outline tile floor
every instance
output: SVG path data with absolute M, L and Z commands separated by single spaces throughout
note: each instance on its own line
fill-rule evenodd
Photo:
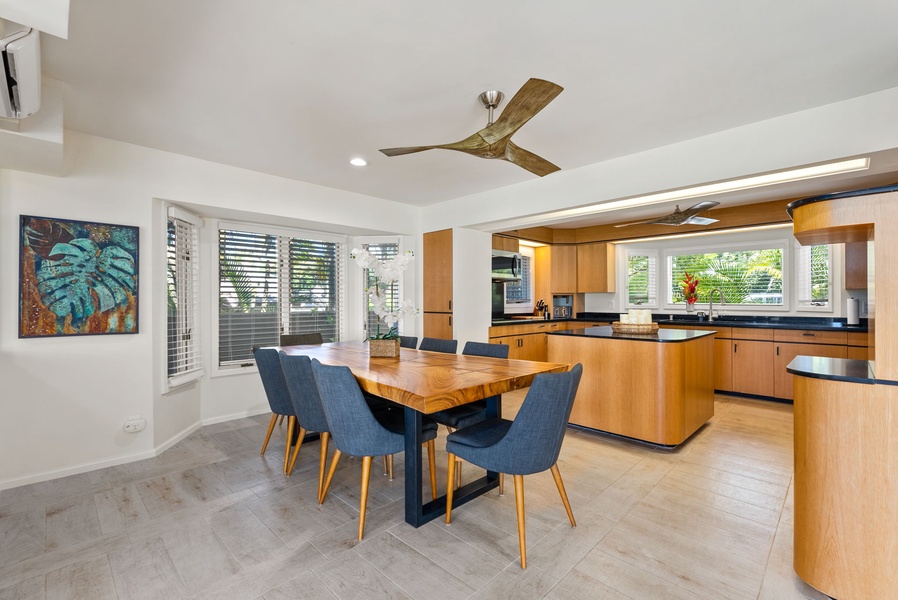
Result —
M 677 451 L 665 452 L 582 431 L 569 429 L 559 462 L 578 525 L 571 529 L 549 472 L 525 478 L 528 555 L 528 569 L 520 570 L 513 493 L 486 495 L 454 511 L 452 525 L 437 521 L 417 529 L 404 524 L 400 457 L 395 481 L 373 472 L 365 541 L 356 541 L 360 460 L 345 457 L 324 506 L 315 502 L 318 442 L 303 449 L 292 478 L 280 473 L 285 427 L 276 432 L 265 457 L 258 456 L 268 417 L 259 416 L 202 428 L 157 458 L 0 492 L 0 600 L 15 599 L 338 599 L 596 599 L 826 599 L 800 581 L 792 572 L 792 406 L 718 395 L 715 418 Z M 523 396 L 518 392 L 505 397 L 506 414 L 513 413 Z M 438 453 L 440 489 L 445 485 L 445 452 Z M 465 478 L 479 475 L 474 467 L 465 465 Z

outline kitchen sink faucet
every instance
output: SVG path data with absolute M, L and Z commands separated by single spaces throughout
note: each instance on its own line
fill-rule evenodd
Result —
M 725 306 L 726 302 L 725 298 L 722 292 L 719 288 L 715 288 L 710 291 L 709 296 L 709 311 L 708 320 L 713 321 L 715 317 L 713 309 L 713 296 L 716 291 L 720 296 L 721 306 Z

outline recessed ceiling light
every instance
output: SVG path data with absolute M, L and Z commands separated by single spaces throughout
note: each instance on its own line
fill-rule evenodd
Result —
M 357 157 L 350 159 L 350 163 L 355 166 L 362 167 L 366 166 L 368 164 L 366 160 L 362 158 L 358 157 Z

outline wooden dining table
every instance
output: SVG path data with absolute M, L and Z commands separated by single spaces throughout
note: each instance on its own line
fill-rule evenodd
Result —
M 537 374 L 567 371 L 570 365 L 443 353 L 401 348 L 399 358 L 369 357 L 367 342 L 350 341 L 316 345 L 288 346 L 277 348 L 290 355 L 306 355 L 327 365 L 348 366 L 364 392 L 396 402 L 404 407 L 405 433 L 405 521 L 417 527 L 446 513 L 445 495 L 427 503 L 423 503 L 422 446 L 422 424 L 424 415 L 478 400 L 488 398 L 487 413 L 489 417 L 501 417 L 501 404 L 498 397 L 503 393 L 529 387 Z M 498 486 L 498 473 L 488 472 L 485 476 L 463 486 L 454 492 L 453 507 L 460 505 Z

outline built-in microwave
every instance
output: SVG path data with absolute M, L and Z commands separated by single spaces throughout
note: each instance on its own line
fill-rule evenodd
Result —
M 493 250 L 492 255 L 492 280 L 516 281 L 521 279 L 522 260 L 520 254 L 514 252 Z

